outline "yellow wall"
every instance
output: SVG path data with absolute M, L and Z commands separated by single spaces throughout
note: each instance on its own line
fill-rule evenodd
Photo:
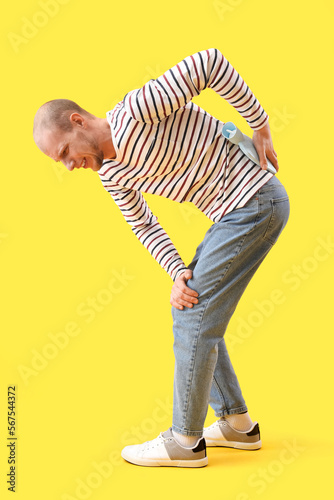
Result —
M 333 338 L 332 305 L 332 276 L 334 264 L 332 126 L 332 83 L 330 77 L 333 50 L 332 3 L 328 0 L 271 2 L 264 0 L 167 1 L 83 2 L 76 0 L 19 0 L 4 5 L 0 23 L 2 32 L 1 179 L 0 257 L 1 261 L 0 497 L 11 498 L 8 489 L 7 386 L 16 385 L 16 489 L 17 500 L 49 500 L 131 498 L 163 499 L 208 498 L 236 500 L 329 497 L 332 489 L 330 458 L 333 449 L 332 418 L 333 409 L 331 377 Z M 53 98 L 70 98 L 101 118 L 129 91 L 156 77 L 188 55 L 212 47 L 218 48 L 239 72 L 268 112 L 280 167 L 278 176 L 290 195 L 291 217 L 279 240 L 251 282 L 234 315 L 226 337 L 251 417 L 261 424 L 263 447 L 259 452 L 208 449 L 209 467 L 196 471 L 168 468 L 153 469 L 133 466 L 120 459 L 120 450 L 127 444 L 151 440 L 171 425 L 173 381 L 172 325 L 169 298 L 172 281 L 137 240 L 93 171 L 68 171 L 40 153 L 32 139 L 32 119 L 39 105 Z M 188 204 L 183 206 L 149 195 L 145 199 L 188 263 L 211 222 Z M 233 121 L 246 133 L 252 133 L 238 113 L 211 90 L 206 90 L 195 101 L 223 121 Z M 206 424 L 215 421 L 210 408 Z

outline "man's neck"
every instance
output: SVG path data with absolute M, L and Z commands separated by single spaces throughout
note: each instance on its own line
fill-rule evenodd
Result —
M 110 127 L 108 120 L 106 118 L 104 119 L 100 119 L 99 130 L 100 128 L 100 138 L 99 143 L 100 147 L 103 152 L 104 156 L 104 159 L 114 159 L 116 156 L 116 152 L 113 144 Z

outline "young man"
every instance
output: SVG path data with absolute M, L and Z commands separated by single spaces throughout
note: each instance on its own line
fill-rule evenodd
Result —
M 47 102 L 37 111 L 34 122 L 34 139 L 40 150 L 56 161 L 62 161 L 68 169 L 87 168 L 97 171 L 104 187 L 111 195 L 138 238 L 174 281 L 171 296 L 173 322 L 175 365 L 173 418 L 172 427 L 150 442 L 125 447 L 122 452 L 123 459 L 138 465 L 196 467 L 207 466 L 206 445 L 252 449 L 261 448 L 259 425 L 251 420 L 223 338 L 228 323 L 246 286 L 284 228 L 289 216 L 289 201 L 285 189 L 275 176 L 266 170 L 268 157 L 278 171 L 277 155 L 273 147 L 267 114 L 239 74 L 217 49 L 208 49 L 189 56 L 155 80 L 151 80 L 141 88 L 130 92 L 102 119 L 90 114 L 72 101 L 60 99 Z M 157 194 L 181 203 L 186 201 L 194 203 L 213 223 L 188 267 L 183 262 L 172 242 L 150 210 L 143 196 L 142 192 Z M 247 158 L 240 149 L 222 136 L 223 123 L 210 115 L 190 100 L 206 88 L 211 88 L 230 103 L 246 120 L 253 131 L 253 141 L 260 157 L 261 168 Z M 219 420 L 202 432 L 209 403 Z

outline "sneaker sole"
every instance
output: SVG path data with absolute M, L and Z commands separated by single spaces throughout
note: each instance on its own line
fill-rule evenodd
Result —
M 141 457 L 135 458 L 135 459 L 126 455 L 126 453 L 121 453 L 121 456 L 127 461 L 133 464 L 143 466 L 164 466 L 181 467 L 194 468 L 203 467 L 208 465 L 208 457 L 196 460 L 181 460 L 159 459 L 139 458 Z
M 256 450 L 261 448 L 262 444 L 261 440 L 258 441 L 253 443 L 236 442 L 230 441 L 224 441 L 205 438 L 207 448 L 208 447 L 226 447 L 239 449 L 246 450 Z

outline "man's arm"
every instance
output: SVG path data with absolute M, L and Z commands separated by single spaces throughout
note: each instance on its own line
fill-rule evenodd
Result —
M 218 49 L 211 49 L 201 51 L 187 57 L 156 79 L 148 82 L 141 88 L 129 92 L 124 98 L 124 105 L 128 112 L 138 121 L 150 123 L 157 123 L 182 107 L 186 106 L 188 102 L 206 88 L 210 88 L 232 105 L 247 122 L 250 127 L 254 132 L 253 141 L 259 155 L 261 168 L 266 169 L 266 156 L 270 159 L 278 171 L 277 155 L 273 146 L 267 114 L 251 90 L 240 75 Z
M 105 189 L 109 192 L 121 211 L 125 219 L 130 226 L 133 232 L 144 246 L 165 271 L 169 274 L 173 281 L 187 269 L 170 238 L 159 223 L 157 217 L 153 215 L 146 201 L 141 193 L 137 191 L 125 188 L 111 182 L 104 185 Z
M 146 83 L 142 88 L 131 91 L 124 98 L 124 105 L 133 118 L 141 122 L 156 123 L 185 105 L 194 97 L 207 88 L 211 88 L 233 106 L 246 120 L 250 127 L 254 130 L 260 130 L 268 120 L 268 116 L 255 96 L 235 69 L 218 49 L 208 49 L 189 56 L 157 78 Z
M 277 156 L 273 148 L 268 121 L 268 116 L 255 96 L 238 73 L 218 49 L 209 49 L 189 56 L 156 79 L 148 82 L 141 88 L 129 92 L 124 98 L 124 106 L 129 114 L 138 121 L 152 124 L 157 123 L 184 106 L 203 90 L 207 88 L 211 88 L 233 106 L 247 122 L 254 132 L 253 139 L 260 158 L 261 167 L 266 168 L 265 162 L 266 154 L 278 170 Z M 197 302 L 197 293 L 185 285 L 192 274 L 191 270 L 186 270 L 181 264 L 173 278 L 175 282 L 172 289 L 171 304 L 177 308 L 190 307 Z
M 121 211 L 124 217 L 139 240 L 161 266 L 167 272 L 174 282 L 172 289 L 170 304 L 175 307 L 182 310 L 184 306 L 191 307 L 198 302 L 198 293 L 186 286 L 187 281 L 192 277 L 192 271 L 186 267 L 170 238 L 159 223 L 156 216 L 153 215 L 146 201 L 141 193 L 111 183 L 104 188 L 109 192 Z

